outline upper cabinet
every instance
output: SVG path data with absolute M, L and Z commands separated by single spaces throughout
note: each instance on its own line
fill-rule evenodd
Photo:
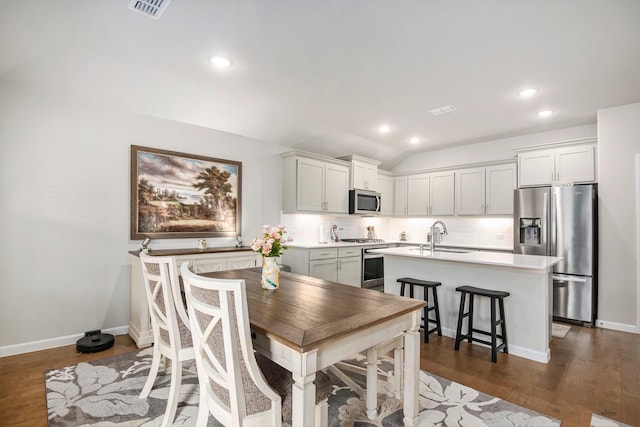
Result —
M 541 186 L 550 186 L 554 184 L 571 183 L 591 183 L 597 181 L 596 167 L 595 142 L 563 144 L 559 143 L 554 147 L 536 148 L 526 148 L 519 151 L 518 156 L 518 167 L 519 171 L 518 182 L 520 187 Z
M 342 161 L 302 152 L 294 151 L 282 155 L 283 161 L 283 213 L 307 212 L 320 213 L 331 213 L 346 214 L 348 210 L 348 197 L 350 170 L 349 163 Z
M 500 215 L 513 213 L 513 192 L 516 187 L 516 169 L 513 163 L 482 167 L 456 170 L 456 215 Z
M 340 159 L 350 162 L 351 166 L 350 183 L 350 189 L 364 189 L 374 191 L 379 191 L 378 186 L 378 166 L 381 162 L 375 160 L 362 157 L 355 155 L 349 155 L 351 156 L 340 157 Z
M 429 216 L 454 215 L 454 175 L 453 171 L 443 171 L 441 172 L 425 173 L 396 177 L 395 182 L 395 216 Z
M 380 212 L 382 216 L 394 216 L 394 180 L 392 176 L 387 172 L 382 170 L 378 170 L 377 185 L 377 190 L 381 195 L 381 207 Z

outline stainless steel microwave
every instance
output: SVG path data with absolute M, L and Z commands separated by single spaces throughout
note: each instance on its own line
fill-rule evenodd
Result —
M 381 194 L 374 191 L 359 189 L 354 189 L 349 191 L 349 214 L 366 215 L 380 215 L 381 199 Z

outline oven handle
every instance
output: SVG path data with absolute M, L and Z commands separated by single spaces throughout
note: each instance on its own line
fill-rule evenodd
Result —
M 383 256 L 382 254 L 378 254 L 368 253 L 364 252 L 366 253 L 363 253 L 363 259 L 368 259 L 383 258 Z

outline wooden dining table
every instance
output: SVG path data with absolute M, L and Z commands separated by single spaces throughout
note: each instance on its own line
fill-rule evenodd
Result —
M 244 279 L 246 284 L 249 315 L 255 349 L 294 374 L 292 426 L 310 427 L 315 425 L 315 387 L 313 383 L 317 372 L 399 336 L 402 337 L 404 365 L 402 395 L 405 426 L 416 426 L 418 413 L 420 341 L 419 329 L 421 312 L 424 301 L 382 293 L 378 291 L 360 288 L 287 272 L 281 272 L 280 287 L 275 290 L 266 290 L 261 287 L 261 267 L 205 273 L 200 273 L 204 276 L 225 279 Z

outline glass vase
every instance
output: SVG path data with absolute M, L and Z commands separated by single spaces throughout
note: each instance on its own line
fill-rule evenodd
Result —
M 280 269 L 277 263 L 277 257 L 263 257 L 262 275 L 261 282 L 262 288 L 269 290 L 273 290 L 278 289 L 280 282 Z

